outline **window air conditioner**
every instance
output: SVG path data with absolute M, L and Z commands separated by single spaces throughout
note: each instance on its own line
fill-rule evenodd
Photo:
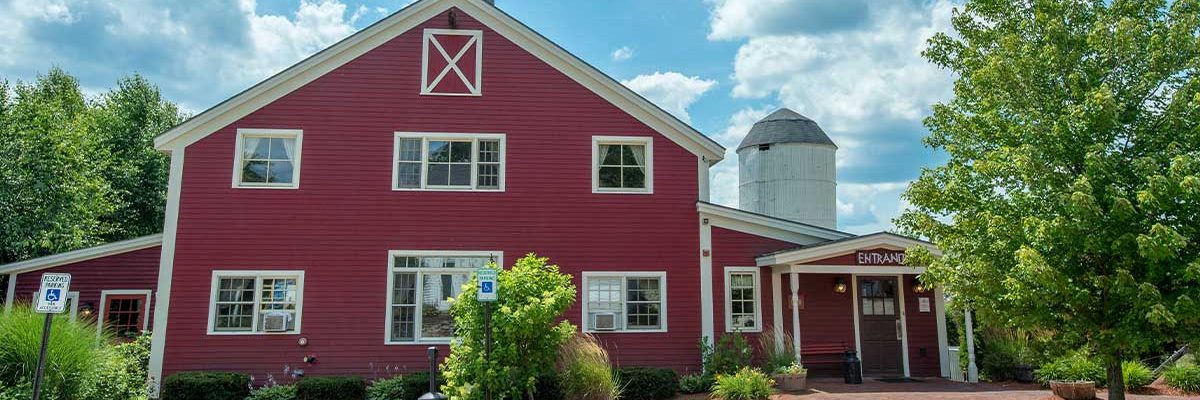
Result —
M 592 314 L 592 326 L 594 331 L 612 331 L 617 329 L 617 318 L 615 313 L 609 312 L 607 313 L 598 313 Z

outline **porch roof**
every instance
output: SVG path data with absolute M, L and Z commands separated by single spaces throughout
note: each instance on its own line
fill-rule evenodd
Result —
M 872 234 L 850 237 L 763 254 L 756 258 L 757 266 L 794 266 L 852 253 L 861 250 L 880 249 L 905 250 L 911 247 L 926 247 L 934 256 L 940 256 L 941 252 L 933 243 L 922 240 L 887 232 L 878 232 Z M 923 271 L 923 267 L 888 266 L 884 268 L 915 270 L 919 269 Z M 810 267 L 819 267 L 817 264 Z

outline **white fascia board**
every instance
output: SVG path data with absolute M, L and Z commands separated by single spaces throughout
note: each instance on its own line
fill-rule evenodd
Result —
M 163 234 L 156 234 L 128 240 L 110 243 L 98 246 L 51 255 L 29 260 L 12 263 L 0 266 L 0 274 L 11 274 L 22 273 L 55 267 L 68 264 L 144 249 L 161 245 Z
M 185 147 L 255 111 L 400 35 L 451 7 L 459 8 L 493 30 L 653 129 L 696 155 L 703 156 L 714 163 L 724 158 L 724 147 L 655 105 L 594 67 L 581 60 L 500 10 L 479 0 L 426 0 L 419 1 L 283 71 L 190 119 L 156 138 L 154 144 L 157 149 L 165 151 Z
M 885 248 L 897 250 L 905 250 L 911 247 L 925 247 L 935 256 L 941 256 L 941 251 L 931 243 L 885 232 L 840 241 L 836 243 L 784 252 L 758 257 L 755 262 L 760 266 L 803 263 L 851 253 L 862 249 Z
M 703 202 L 697 202 L 697 208 L 702 218 L 707 218 L 712 225 L 741 232 L 802 245 L 815 244 L 831 240 L 842 239 L 855 236 L 853 234 L 831 230 L 806 224 L 768 217 L 735 209 L 715 205 Z

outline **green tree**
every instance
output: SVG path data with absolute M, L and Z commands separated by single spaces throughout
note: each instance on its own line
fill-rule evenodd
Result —
M 945 253 L 939 260 L 920 250 L 910 250 L 913 261 L 930 265 L 926 276 L 975 308 L 991 310 L 1014 326 L 1056 330 L 1055 341 L 1064 346 L 1086 345 L 1102 357 L 1108 371 L 1112 399 L 1122 399 L 1121 360 L 1170 340 L 1195 339 L 1200 333 L 1200 111 L 1200 39 L 1200 6 L 1196 0 L 1035 0 L 1031 1 L 971 0 L 953 15 L 957 36 L 941 33 L 932 38 L 924 57 L 957 75 L 952 101 L 936 105 L 924 124 L 931 130 L 925 143 L 950 155 L 945 165 L 925 170 L 904 195 L 913 206 L 896 221 L 903 230 L 933 239 Z

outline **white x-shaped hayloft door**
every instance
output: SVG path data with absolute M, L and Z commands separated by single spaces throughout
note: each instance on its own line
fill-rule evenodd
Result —
M 422 94 L 461 95 L 481 95 L 482 35 L 482 30 L 425 29 L 423 39 Z

